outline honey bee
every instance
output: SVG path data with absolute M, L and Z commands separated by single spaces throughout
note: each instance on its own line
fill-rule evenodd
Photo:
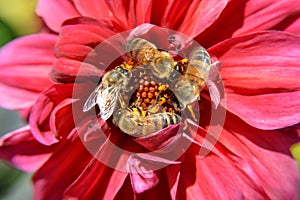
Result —
M 176 63 L 171 55 L 167 52 L 163 51 L 159 51 L 155 45 L 148 41 L 144 39 L 140 38 L 135 38 L 133 39 L 128 41 L 125 46 L 125 50 L 128 52 L 130 57 L 140 63 L 144 65 L 149 65 L 149 66 L 152 70 L 152 72 L 156 77 L 161 78 L 168 78 L 174 69 L 177 63 Z
M 125 65 L 121 63 L 121 65 L 110 71 L 105 74 L 101 82 L 97 87 L 90 95 L 86 101 L 83 107 L 83 112 L 89 111 L 92 108 L 97 104 L 100 110 L 100 115 L 103 120 L 107 120 L 113 113 L 117 106 L 118 102 L 123 103 L 122 96 L 121 98 L 120 91 L 123 90 L 127 90 L 126 88 L 130 79 L 132 75 L 131 71 L 127 69 Z
M 177 124 L 181 121 L 181 117 L 178 115 L 174 113 L 165 112 L 153 114 L 145 116 L 142 115 L 140 111 L 127 108 L 128 109 L 124 109 L 120 108 L 122 109 L 117 110 L 115 114 L 114 115 L 113 121 L 115 125 L 119 127 L 124 133 L 134 136 L 145 136 L 152 133 L 156 132 L 172 124 Z
M 213 81 L 218 74 L 218 69 L 222 63 L 219 62 L 211 63 L 210 54 L 209 56 L 208 52 L 201 46 L 192 51 L 189 57 L 189 62 L 186 69 L 184 73 L 184 79 L 179 80 L 175 85 L 174 92 L 181 104 L 185 107 L 198 99 L 199 99 L 200 91 L 207 85 L 211 94 L 213 103 L 217 106 L 220 101 L 220 95 L 218 89 Z

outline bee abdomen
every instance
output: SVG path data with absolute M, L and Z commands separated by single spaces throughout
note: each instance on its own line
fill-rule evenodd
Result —
M 144 39 L 140 38 L 135 38 L 129 41 L 128 41 L 125 47 L 126 52 L 128 52 L 131 58 L 132 58 L 140 63 L 146 64 L 151 60 L 149 60 L 156 51 L 157 47 L 153 44 Z M 149 54 L 149 58 L 145 60 L 145 54 L 147 58 L 147 54 Z
M 189 64 L 194 64 L 195 61 L 195 64 L 200 63 L 198 62 L 204 63 L 200 66 L 209 66 L 211 63 L 210 56 L 206 50 L 202 47 L 199 47 L 195 49 L 191 54 L 189 58 Z
M 199 85 L 202 86 L 207 78 L 209 73 L 210 69 L 211 62 L 210 57 L 208 53 L 203 47 L 199 47 L 192 52 L 189 58 L 189 63 L 186 70 L 185 77 L 189 79 L 190 80 L 198 82 Z

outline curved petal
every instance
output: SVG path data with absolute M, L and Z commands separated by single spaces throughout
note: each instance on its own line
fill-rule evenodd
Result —
M 55 59 L 53 49 L 57 36 L 52 34 L 35 34 L 33 35 L 25 36 L 17 39 L 11 42 L 2 48 L 0 54 L 0 84 L 3 85 L 0 90 L 7 95 L 1 95 L 0 100 L 2 106 L 9 109 L 24 109 L 32 105 L 35 100 L 37 95 L 51 84 L 48 78 L 48 74 L 51 70 L 52 64 Z
M 102 61 L 110 58 L 111 52 L 116 50 L 112 47 L 104 46 L 104 40 L 116 34 L 116 32 L 110 21 L 101 20 L 101 21 L 87 17 L 79 17 L 77 18 L 69 19 L 64 23 L 58 40 L 56 44 L 55 49 L 58 60 L 54 64 L 54 66 L 50 76 L 53 81 L 58 82 L 67 83 L 84 78 L 88 79 L 92 77 L 97 78 L 102 74 L 102 70 L 98 70 L 101 68 L 108 67 Z
M 262 31 L 271 29 L 287 31 L 287 32 L 294 33 L 299 35 L 299 21 L 297 24 L 297 19 L 299 19 L 299 14 L 300 2 L 296 0 L 287 1 L 285 0 L 280 0 L 276 1 L 272 0 L 267 0 L 258 2 L 254 0 L 231 0 L 225 8 L 222 13 L 216 21 L 207 29 L 196 38 L 203 46 L 208 47 L 215 45 L 217 43 L 229 38 L 235 37 L 244 34 L 248 34 L 252 32 Z
M 55 148 L 55 146 L 48 147 L 41 144 L 37 141 L 35 139 L 32 135 L 30 131 L 30 126 L 26 126 L 3 136 L 0 140 L 0 158 L 9 161 L 13 166 L 17 168 L 28 172 L 32 172 L 36 170 L 45 163 L 50 156 L 52 152 Z
M 30 117 L 29 122 L 33 136 L 41 143 L 45 145 L 50 145 L 56 143 L 67 135 L 69 130 L 74 127 L 71 116 L 63 120 L 70 120 L 67 124 L 64 124 L 64 129 L 60 130 L 60 132 L 55 131 L 55 125 L 52 124 L 56 122 L 55 118 L 59 115 L 63 115 L 65 113 L 60 111 L 60 109 L 65 109 L 68 104 L 70 104 L 70 100 L 64 100 L 72 97 L 72 93 L 73 85 L 64 84 L 66 85 L 55 85 L 46 90 L 42 93 L 40 95 L 32 109 Z M 53 122 L 49 123 L 49 120 L 54 120 Z M 62 135 L 57 135 L 57 133 L 63 133 Z M 69 127 L 65 125 L 67 125 L 71 126 L 73 127 Z M 71 108 L 70 110 L 69 115 L 71 112 Z M 60 125 L 57 127 L 56 128 L 60 127 Z M 64 102 L 61 104 L 59 103 Z
M 159 178 L 160 166 L 158 170 L 153 170 L 156 165 L 160 165 L 161 163 L 166 164 L 178 164 L 181 162 L 172 161 L 156 155 L 154 155 L 139 153 L 141 154 L 135 154 L 129 157 L 128 161 L 127 162 L 127 166 L 130 176 L 131 182 L 133 189 L 134 192 L 138 194 L 146 191 L 150 189 L 155 187 L 158 183 L 159 182 Z
M 37 6 L 36 11 L 39 16 L 42 17 L 49 28 L 56 32 L 59 32 L 61 28 L 62 23 L 67 19 L 75 17 L 80 15 L 77 11 L 73 4 L 69 1 L 61 0 L 39 0 Z M 55 13 L 52 12 L 54 11 Z
M 298 77 L 300 76 L 300 51 L 299 46 L 300 42 L 300 38 L 280 32 L 270 32 L 258 33 L 227 40 L 212 47 L 209 51 L 220 59 L 224 63 L 221 72 L 227 100 L 226 107 L 232 112 L 239 116 L 248 123 L 256 127 L 263 129 L 277 129 L 299 123 L 300 119 L 300 81 Z
M 35 191 L 35 199 L 63 199 L 63 194 L 66 188 L 73 183 L 82 172 L 88 164 L 92 158 L 89 153 L 83 145 L 79 137 L 74 132 L 70 134 L 73 136 L 68 140 L 62 146 L 58 151 L 54 152 L 47 162 L 41 167 L 33 177 Z

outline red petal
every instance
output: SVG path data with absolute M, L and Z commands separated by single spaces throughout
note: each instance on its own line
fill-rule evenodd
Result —
M 116 52 L 114 46 L 107 46 L 107 44 L 102 42 L 106 39 L 116 34 L 115 29 L 110 21 L 101 20 L 101 21 L 86 17 L 77 17 L 79 18 L 68 19 L 64 24 L 55 48 L 56 54 L 59 58 L 54 64 L 54 67 L 51 76 L 52 80 L 63 83 L 74 82 L 76 78 L 80 81 L 84 78 L 87 79 L 93 77 L 99 78 L 102 73 L 103 72 L 96 68 L 106 68 L 112 62 L 111 58 L 114 58 Z M 118 51 L 117 53 L 118 57 L 120 54 Z M 109 60 L 108 63 L 104 61 Z
M 247 1 L 233 0 L 228 3 L 228 4 L 214 24 L 213 24 L 196 39 L 205 47 L 209 47 L 217 43 L 229 38 L 243 34 L 248 34 L 254 32 L 272 29 L 288 31 L 294 33 L 299 34 L 299 24 L 296 20 L 299 18 L 299 14 L 295 14 L 299 11 L 300 6 L 300 2 L 296 0 L 287 1 L 283 0 L 273 1 L 275 0 L 267 0 L 258 2 L 254 0 Z
M 196 149 L 195 144 L 186 153 L 187 158 L 182 161 L 181 174 L 178 188 L 180 195 L 185 195 L 185 188 L 191 188 L 194 192 L 198 190 L 205 190 L 215 187 L 211 184 L 221 185 L 221 189 L 218 185 L 218 190 L 209 192 L 207 194 L 203 193 L 202 199 L 207 199 L 209 195 L 211 199 L 219 199 L 218 196 L 224 196 L 229 198 L 233 194 L 240 194 L 245 199 L 296 199 L 297 189 L 297 182 L 298 176 L 296 163 L 291 157 L 289 149 L 291 145 L 299 141 L 300 139 L 297 133 L 297 127 L 293 127 L 278 131 L 268 131 L 257 129 L 249 125 L 233 114 L 228 112 L 226 116 L 226 121 L 222 133 L 210 154 L 200 159 L 199 155 L 203 146 L 198 144 Z M 195 139 L 201 141 L 203 136 L 201 128 L 193 130 L 197 132 Z M 190 167 L 195 165 L 194 162 L 199 162 L 195 171 L 201 170 L 203 175 L 199 175 L 192 173 L 194 169 Z M 209 110 L 204 110 L 202 116 L 208 116 Z M 224 186 L 229 183 L 235 184 L 234 189 L 230 186 Z M 184 173 L 188 168 L 191 172 Z M 216 163 L 221 163 L 221 166 L 217 166 Z M 201 183 L 206 180 L 209 183 Z M 182 186 L 181 179 L 184 180 Z M 202 170 L 211 170 L 206 172 Z
M 3 136 L 0 140 L 0 155 L 1 159 L 8 160 L 13 166 L 17 168 L 25 171 L 30 172 L 37 170 L 40 166 L 46 162 L 54 148 L 54 146 L 48 147 L 41 144 L 37 141 L 35 139 L 32 135 L 30 131 L 30 126 L 26 126 Z
M 75 6 L 82 16 L 88 16 L 97 19 L 101 19 L 110 18 L 112 15 L 111 11 L 109 10 L 107 5 L 105 1 L 103 0 L 87 0 L 83 1 L 79 0 L 73 0 Z
M 217 0 L 210 1 L 206 0 L 188 1 L 177 1 L 174 0 L 170 1 L 154 1 L 153 6 L 151 19 L 151 23 L 159 25 L 166 28 L 177 30 L 191 37 L 195 37 L 203 31 L 213 23 L 218 17 L 226 5 L 228 1 L 226 0 L 217 1 Z
M 240 184 L 239 185 L 237 174 L 232 167 L 228 162 L 222 158 L 216 155 L 210 155 L 202 159 L 197 156 L 197 148 L 192 148 L 186 152 L 186 157 L 181 166 L 180 177 L 177 192 L 177 198 L 180 199 L 186 198 L 189 199 L 231 199 L 243 199 L 243 195 Z
M 33 178 L 35 190 L 35 199 L 63 199 L 63 194 L 66 188 L 70 186 L 79 176 L 90 161 L 92 157 L 82 144 L 82 143 L 79 137 L 71 137 L 58 151 L 53 154 L 50 158 L 39 170 L 34 176 Z M 92 187 L 91 185 L 87 185 L 86 189 Z M 72 135 L 76 134 L 73 131 Z
M 57 142 L 65 137 L 74 126 L 71 116 L 71 107 L 69 112 L 65 112 L 65 107 L 66 107 L 65 103 L 69 104 L 71 102 L 64 100 L 71 97 L 72 93 L 73 85 L 69 85 L 65 84 L 66 85 L 55 85 L 51 87 L 45 91 L 40 95 L 33 108 L 30 116 L 29 121 L 33 135 L 39 142 L 46 145 L 50 145 Z M 55 119 L 55 117 L 62 116 L 61 120 L 62 119 L 69 120 L 68 124 L 65 122 L 62 127 L 65 127 L 59 131 L 59 132 L 55 130 L 61 126 L 54 127 L 53 123 L 57 123 L 60 121 Z M 50 119 L 55 121 L 50 123 L 51 128 L 49 125 L 49 121 Z M 59 103 L 65 101 L 61 104 Z
M 171 197 L 173 200 L 177 199 L 177 195 L 178 187 L 180 176 L 180 165 L 169 165 L 164 169 L 168 183 Z
M 120 26 L 125 30 L 131 29 L 137 26 L 138 25 L 145 23 L 150 22 L 151 9 L 152 5 L 152 0 L 130 1 L 129 0 L 123 1 L 117 0 L 119 1 L 106 1 L 107 5 L 110 9 L 111 13 L 111 16 L 114 16 L 115 18 L 111 17 L 113 21 L 117 21 Z
M 263 198 L 274 199 L 296 199 L 297 193 L 298 171 L 296 161 L 291 157 L 289 147 L 300 140 L 295 129 L 291 129 L 276 131 L 264 131 L 251 127 L 235 116 L 228 113 L 227 116 L 227 122 L 219 140 L 229 151 L 224 151 L 227 155 L 232 165 L 239 174 L 239 181 L 243 187 L 245 199 L 259 199 Z
M 132 20 L 131 22 L 129 19 L 132 14 L 133 14 L 131 10 L 131 14 L 128 9 L 134 5 L 134 2 L 132 1 L 121 1 L 117 0 L 119 1 L 106 1 L 108 5 L 108 6 L 112 12 L 113 16 L 116 16 L 116 19 L 121 26 L 126 30 L 133 28 L 137 25 L 135 21 Z M 128 15 L 129 17 L 129 18 L 127 17 Z
M 300 2 L 297 0 L 289 0 L 291 1 L 279 0 L 275 1 L 271 0 L 267 0 L 259 2 L 255 1 L 256 0 L 252 0 L 247 2 L 244 12 L 245 19 L 244 19 L 242 27 L 237 30 L 233 35 L 234 36 L 242 35 L 243 34 L 262 30 L 266 30 L 271 28 L 279 23 L 283 21 L 290 16 L 292 16 L 296 13 L 300 11 Z
M 135 138 L 134 141 L 135 141 L 151 151 L 161 151 L 168 152 L 173 150 L 181 136 L 182 136 L 182 127 L 179 126 L 183 124 L 178 124 L 174 125 L 171 125 L 155 133 L 142 137 Z
M 70 1 L 60 0 L 52 1 L 54 0 L 39 0 L 38 3 L 36 10 L 37 14 L 42 17 L 49 28 L 56 32 L 59 32 L 61 28 L 62 23 L 67 19 L 75 17 L 80 15 L 77 11 L 74 6 Z
M 83 172 L 75 182 L 65 191 L 64 195 L 66 198 L 70 198 L 75 197 L 81 199 L 113 199 L 117 192 L 123 184 L 128 174 L 108 167 L 104 165 L 100 162 L 94 158 L 89 164 Z
M 72 83 L 76 81 L 80 82 L 81 81 L 85 79 L 85 80 L 89 80 L 94 79 L 98 80 L 103 72 L 104 71 L 97 68 L 93 65 L 83 62 L 75 60 L 64 58 L 60 58 L 55 62 L 52 70 L 50 74 L 51 79 L 56 82 L 61 83 Z
M 36 34 L 23 37 L 15 40 L 2 48 L 0 54 L 0 66 L 1 92 L 7 94 L 1 96 L 0 101 L 3 107 L 11 109 L 24 109 L 32 105 L 35 100 L 38 93 L 46 88 L 51 84 L 48 78 L 48 74 L 52 66 L 55 57 L 53 54 L 53 49 L 57 36 L 50 34 Z
M 200 34 L 203 31 L 216 21 L 228 2 L 228 0 L 200 0 L 196 1 L 192 1 L 187 11 L 184 15 L 184 19 L 181 23 L 180 28 L 179 26 L 178 31 L 187 35 L 193 38 Z M 172 18 L 170 18 L 170 21 L 172 21 Z M 177 12 L 176 8 L 174 11 Z
M 263 33 L 259 33 L 228 40 L 221 43 L 211 48 L 211 52 L 219 58 L 223 63 L 223 67 L 221 73 L 226 94 L 227 102 L 227 108 L 253 126 L 263 129 L 275 129 L 284 127 L 299 123 L 300 119 L 300 82 L 298 78 L 300 75 L 300 60 L 299 56 L 300 52 L 299 46 L 300 42 L 300 38 L 289 35 L 279 32 L 267 32 Z
M 300 14 L 293 16 L 284 21 L 277 26 L 273 28 L 275 29 L 283 30 L 286 32 L 287 32 L 300 36 Z M 285 22 L 288 21 L 289 23 Z

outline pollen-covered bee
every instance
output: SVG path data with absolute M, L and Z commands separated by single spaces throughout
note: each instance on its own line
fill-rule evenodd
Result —
M 91 109 L 97 104 L 99 107 L 100 115 L 103 120 L 107 120 L 112 114 L 116 108 L 118 102 L 122 103 L 123 101 L 120 95 L 120 90 L 127 90 L 127 86 L 129 81 L 132 76 L 132 74 L 130 70 L 126 68 L 125 64 L 121 64 L 121 65 L 110 71 L 105 74 L 101 82 L 97 87 L 90 95 L 86 101 L 83 107 L 83 113 Z
M 200 92 L 207 84 L 212 98 L 212 102 L 217 106 L 220 101 L 220 95 L 218 89 L 213 81 L 218 74 L 218 69 L 221 63 L 219 62 L 211 63 L 210 55 L 208 53 L 203 47 L 199 47 L 194 49 L 190 55 L 187 67 L 185 70 L 184 75 L 185 78 L 177 82 L 174 89 L 174 92 L 179 101 L 186 107 L 186 105 L 190 104 L 199 98 Z
M 135 38 L 133 39 L 128 41 L 125 46 L 125 49 L 128 53 L 130 57 L 143 65 L 149 65 L 149 66 L 152 70 L 152 72 L 156 77 L 161 78 L 168 78 L 174 69 L 177 63 L 176 63 L 171 55 L 167 52 L 163 51 L 159 51 L 155 45 L 148 41 L 144 39 L 140 38 Z
M 137 109 L 128 109 L 130 108 L 125 109 L 121 108 L 115 112 L 113 120 L 114 124 L 120 128 L 124 133 L 134 136 L 145 136 L 152 133 L 156 132 L 172 124 L 177 124 L 181 122 L 181 118 L 178 114 L 166 112 L 159 113 L 147 115 L 145 116 Z

